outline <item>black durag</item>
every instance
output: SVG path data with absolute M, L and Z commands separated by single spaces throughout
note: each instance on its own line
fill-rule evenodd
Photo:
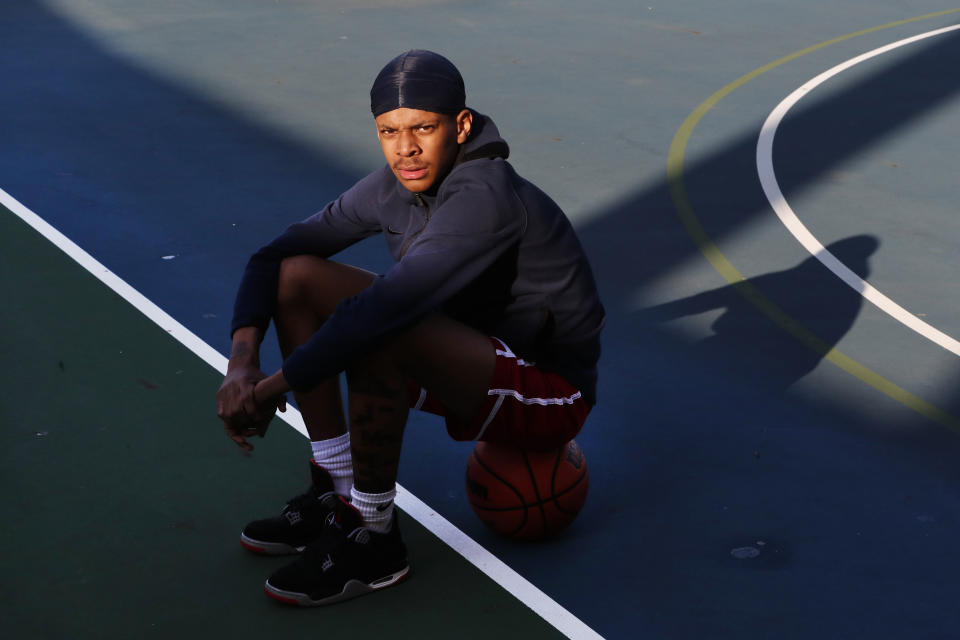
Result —
M 398 108 L 409 108 L 451 115 L 455 115 L 465 108 L 465 91 L 463 79 L 456 67 L 446 58 L 434 52 L 423 50 L 412 50 L 395 57 L 380 71 L 371 90 L 371 111 L 375 117 Z

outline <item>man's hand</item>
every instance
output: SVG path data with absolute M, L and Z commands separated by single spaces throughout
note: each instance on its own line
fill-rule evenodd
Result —
M 288 389 L 275 385 L 266 392 L 256 393 L 257 384 L 268 377 L 260 370 L 259 347 L 262 337 L 260 330 L 254 327 L 237 328 L 233 335 L 233 342 L 226 376 L 217 394 L 217 414 L 222 419 L 227 436 L 246 451 L 253 451 L 253 446 L 245 439 L 254 436 L 264 437 L 270 421 L 278 408 L 283 412 L 286 408 L 286 399 L 282 394 Z
M 267 376 L 256 366 L 238 366 L 230 369 L 217 393 L 217 414 L 222 419 L 227 436 L 243 449 L 250 451 L 254 448 L 245 438 L 254 436 L 264 436 L 278 404 L 269 405 L 259 403 L 255 391 L 256 384 Z M 285 399 L 282 407 L 285 409 Z

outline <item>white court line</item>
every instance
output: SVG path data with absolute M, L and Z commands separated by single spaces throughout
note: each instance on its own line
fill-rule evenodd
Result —
M 490 552 L 469 537 L 415 496 L 398 484 L 396 501 L 397 505 L 459 554 L 567 637 L 578 640 L 603 640 L 601 636 Z M 0 203 L 37 231 L 93 275 L 207 363 L 222 374 L 226 373 L 227 359 L 60 232 L 5 191 L 0 188 Z M 291 406 L 286 412 L 276 414 L 306 437 L 307 433 L 300 413 Z
M 793 92 L 776 107 L 764 123 L 757 143 L 756 160 L 759 177 L 767 198 L 780 220 L 803 247 L 842 280 L 876 306 L 911 329 L 956 355 L 960 355 L 960 342 L 930 325 L 899 305 L 858 276 L 824 247 L 802 223 L 788 204 L 779 187 L 773 167 L 772 152 L 775 133 L 786 114 L 802 97 L 827 80 L 852 67 L 871 58 L 921 40 L 960 29 L 959 24 L 928 32 L 898 41 L 860 55 L 836 66 L 815 77 Z

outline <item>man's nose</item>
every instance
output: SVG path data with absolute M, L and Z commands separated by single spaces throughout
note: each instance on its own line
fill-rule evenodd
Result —
M 417 140 L 412 131 L 407 130 L 402 132 L 401 130 L 398 147 L 398 153 L 403 156 L 409 156 L 416 155 L 420 150 Z

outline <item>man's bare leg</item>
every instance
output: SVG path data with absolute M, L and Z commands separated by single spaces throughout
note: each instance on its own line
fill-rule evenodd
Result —
M 378 494 L 392 490 L 396 482 L 403 435 L 409 412 L 409 402 L 406 378 L 392 361 L 381 354 L 376 354 L 349 368 L 347 374 L 354 484 L 357 490 L 365 493 Z
M 441 401 L 452 414 L 463 420 L 470 420 L 485 400 L 495 365 L 495 352 L 487 336 L 440 314 L 431 314 L 401 332 L 380 349 L 357 360 L 347 370 L 352 455 L 354 462 L 354 484 L 362 492 L 378 493 L 393 487 L 396 481 L 403 434 L 409 410 L 407 380 L 413 379 Z M 284 261 L 281 271 L 277 318 L 278 331 L 285 354 L 308 339 L 333 311 L 342 299 L 355 295 L 371 284 L 375 276 L 367 271 L 312 256 L 298 256 Z M 337 379 L 330 379 L 308 393 L 295 393 L 312 439 L 335 437 L 346 431 Z
M 468 327 L 439 314 L 431 314 L 399 334 L 385 347 L 351 366 L 347 373 L 355 487 L 362 492 L 376 493 L 390 490 L 396 483 L 403 434 L 409 411 L 408 380 L 412 379 L 435 395 L 453 415 L 465 421 L 471 420 L 485 400 L 495 365 L 495 351 L 488 337 Z
M 295 348 L 308 340 L 330 315 L 341 300 L 355 295 L 367 287 L 373 280 L 374 274 L 352 267 L 310 256 L 297 256 L 286 260 L 282 263 L 279 280 L 277 309 L 275 320 L 282 355 L 286 359 Z M 325 380 L 309 392 L 293 392 L 312 441 L 326 440 L 345 434 L 347 430 L 340 390 L 339 375 Z
M 350 442 L 353 471 L 352 503 L 359 515 L 350 510 L 341 510 L 333 522 L 351 535 L 361 525 L 372 534 L 351 536 L 331 547 L 316 547 L 270 577 L 265 586 L 269 595 L 292 603 L 317 604 L 310 594 L 324 586 L 327 574 L 317 563 L 343 563 L 365 573 L 375 566 L 380 577 L 368 586 L 378 589 L 399 582 L 408 574 L 407 551 L 396 523 L 394 504 L 402 440 L 409 411 L 408 380 L 415 380 L 446 406 L 449 413 L 462 420 L 471 420 L 485 402 L 496 363 L 496 352 L 488 337 L 445 316 L 432 313 L 377 344 L 370 352 L 354 358 L 346 370 L 350 420 Z M 344 297 L 355 295 L 374 280 L 371 273 L 311 257 L 300 257 L 285 263 L 283 296 L 289 295 L 296 304 L 285 298 L 278 314 L 287 349 L 309 337 Z M 297 398 L 306 402 L 312 421 L 320 420 L 330 409 L 321 405 L 327 401 L 339 408 L 339 398 L 331 399 L 329 387 L 323 386 Z M 354 545 L 341 555 L 342 544 Z M 275 376 L 263 384 L 268 387 Z M 289 314 L 296 319 L 286 322 Z

